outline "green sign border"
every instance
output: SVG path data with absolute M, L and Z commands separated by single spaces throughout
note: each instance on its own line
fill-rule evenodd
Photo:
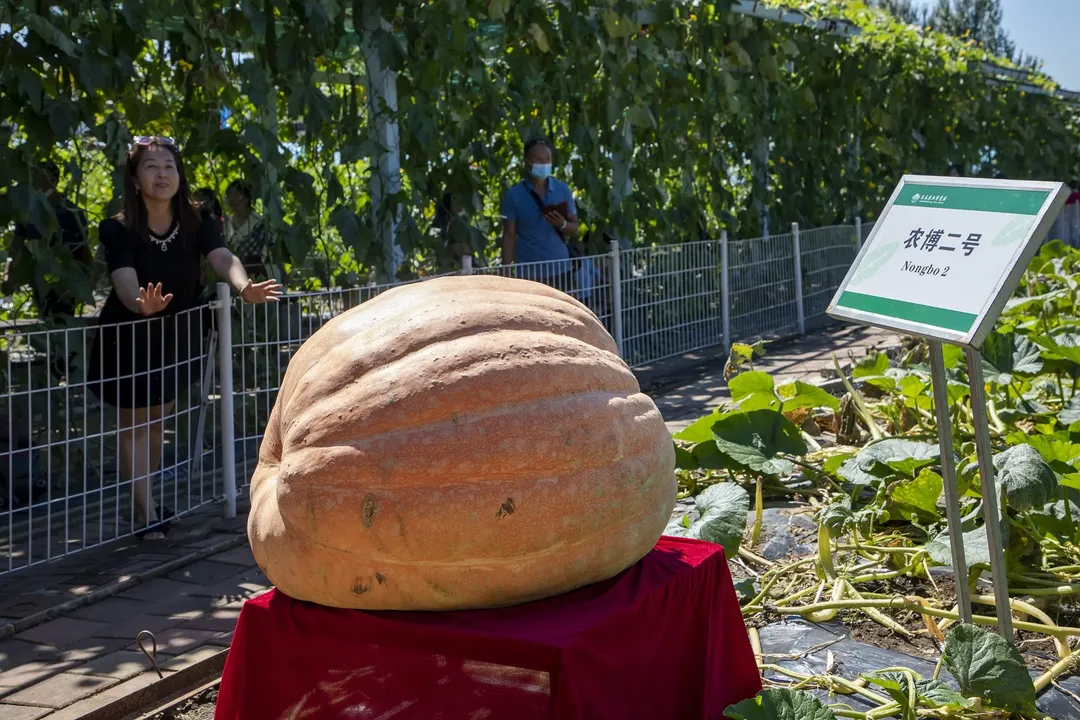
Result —
M 845 290 L 835 305 L 885 316 L 917 323 L 965 333 L 971 330 L 978 316 L 974 314 L 875 296 Z
M 905 184 L 902 191 L 897 198 L 895 204 L 926 209 L 936 208 L 951 210 L 965 210 L 981 212 L 991 212 L 1033 216 L 1038 215 L 1046 201 L 1049 191 L 984 188 L 923 184 Z M 914 200 L 916 196 L 920 197 L 918 203 Z

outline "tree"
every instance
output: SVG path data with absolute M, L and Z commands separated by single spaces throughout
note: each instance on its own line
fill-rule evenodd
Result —
M 930 6 L 917 4 L 914 0 L 875 0 L 873 5 L 889 13 L 905 23 L 921 27 L 928 26 L 930 17 Z
M 933 29 L 959 38 L 967 36 L 973 39 L 994 54 L 1008 58 L 1019 65 L 1032 69 L 1038 69 L 1041 65 L 1041 60 L 1018 49 L 1003 27 L 1003 12 L 1000 0 L 938 0 L 929 23 Z M 897 0 L 901 3 L 911 4 L 909 0 Z

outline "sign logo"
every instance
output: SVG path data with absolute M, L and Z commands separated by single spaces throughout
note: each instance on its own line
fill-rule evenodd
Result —
M 917 205 L 932 206 L 942 206 L 947 202 L 948 196 L 943 194 L 922 194 L 917 192 L 912 195 L 911 200 L 912 203 Z

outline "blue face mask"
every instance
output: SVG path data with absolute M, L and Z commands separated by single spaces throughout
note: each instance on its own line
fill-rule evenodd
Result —
M 545 180 L 552 174 L 552 165 L 548 163 L 546 164 L 532 164 L 530 171 L 532 176 L 539 180 Z

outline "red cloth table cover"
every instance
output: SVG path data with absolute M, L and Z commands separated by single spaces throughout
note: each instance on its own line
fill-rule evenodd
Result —
M 373 612 L 335 609 L 294 600 L 275 590 L 244 604 L 226 663 L 217 704 L 215 720 L 247 720 L 349 718 L 528 720 L 532 718 L 685 720 L 723 717 L 724 708 L 761 690 L 759 676 L 722 548 L 701 541 L 664 537 L 643 560 L 614 578 L 556 597 L 503 609 L 449 612 Z

